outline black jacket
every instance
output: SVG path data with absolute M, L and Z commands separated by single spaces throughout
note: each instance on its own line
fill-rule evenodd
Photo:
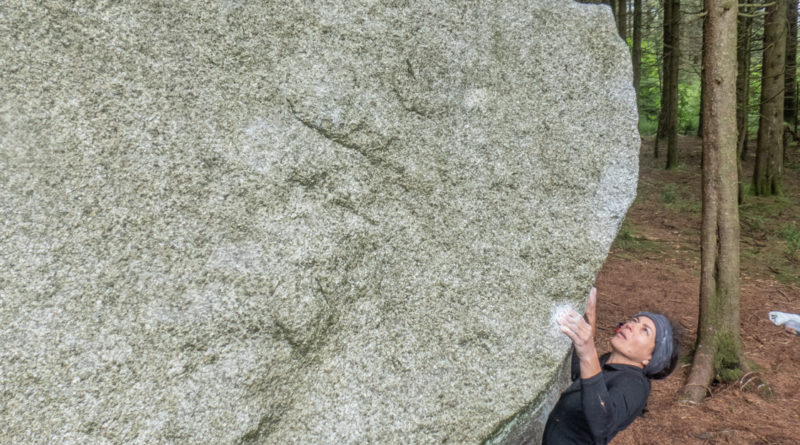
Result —
M 617 433 L 630 425 L 644 410 L 650 392 L 650 382 L 641 369 L 634 366 L 614 364 L 606 364 L 608 354 L 601 358 L 602 372 L 588 379 L 581 379 L 578 358 L 573 353 L 572 368 L 573 383 L 562 394 L 548 419 L 543 436 L 543 445 L 568 444 L 607 444 Z

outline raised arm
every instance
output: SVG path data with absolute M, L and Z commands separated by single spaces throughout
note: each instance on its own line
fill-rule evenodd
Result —
M 586 318 L 582 317 L 576 312 L 572 310 L 568 310 L 557 320 L 561 329 L 573 342 L 580 365 L 580 378 L 587 379 L 592 377 L 602 372 L 594 342 L 594 338 L 596 319 L 596 289 L 593 287 L 590 292 L 587 303 L 586 310 Z

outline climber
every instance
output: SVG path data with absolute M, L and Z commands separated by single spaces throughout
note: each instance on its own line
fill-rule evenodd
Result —
M 569 309 L 557 319 L 560 329 L 572 340 L 574 347 L 572 362 L 572 384 L 563 392 L 548 419 L 543 436 L 542 445 L 563 444 L 606 444 L 619 432 L 625 429 L 644 411 L 650 390 L 650 380 L 666 378 L 676 367 L 679 351 L 678 336 L 673 334 L 673 328 L 670 322 L 664 315 L 647 312 L 640 312 L 617 328 L 617 333 L 610 340 L 611 352 L 598 357 L 594 342 L 596 318 L 596 289 L 592 288 L 587 302 L 585 318 L 576 312 Z

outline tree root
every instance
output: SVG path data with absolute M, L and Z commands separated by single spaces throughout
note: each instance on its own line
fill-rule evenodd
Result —
M 692 367 L 689 376 L 680 396 L 682 401 L 692 404 L 700 403 L 710 392 L 710 385 L 712 382 L 715 374 L 713 364 L 714 356 L 716 349 L 713 345 L 699 344 L 695 353 Z

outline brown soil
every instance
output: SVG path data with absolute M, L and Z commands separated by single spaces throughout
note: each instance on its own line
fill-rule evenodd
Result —
M 800 313 L 800 257 L 797 252 L 792 255 L 785 233 L 787 227 L 800 229 L 800 208 L 800 152 L 792 146 L 785 174 L 784 198 L 746 197 L 741 209 L 741 333 L 746 355 L 757 371 L 736 382 L 714 384 L 709 390 L 709 397 L 701 404 L 691 405 L 680 401 L 678 395 L 689 370 L 697 323 L 700 267 L 700 139 L 682 136 L 679 147 L 681 166 L 676 170 L 664 171 L 665 156 L 653 159 L 652 139 L 643 140 L 638 194 L 596 284 L 598 291 L 598 338 L 609 338 L 618 322 L 640 310 L 664 312 L 682 325 L 682 360 L 678 369 L 667 379 L 653 382 L 647 413 L 615 438 L 613 445 L 647 444 L 800 444 L 800 339 L 772 324 L 768 317 L 770 310 Z M 749 184 L 753 161 L 752 156 L 744 163 L 745 183 Z

